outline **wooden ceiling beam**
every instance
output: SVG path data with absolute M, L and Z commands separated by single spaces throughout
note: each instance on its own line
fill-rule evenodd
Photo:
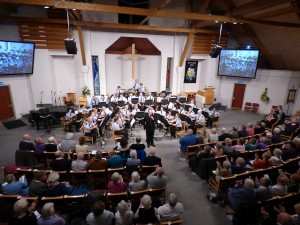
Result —
M 223 16 L 211 15 L 195 13 L 191 13 L 172 11 L 161 10 L 151 9 L 146 9 L 127 7 L 116 6 L 96 4 L 83 3 L 52 0 L 42 0 L 44 1 L 36 0 L 0 0 L 0 3 L 11 3 L 31 5 L 47 5 L 55 7 L 55 8 L 72 9 L 91 11 L 103 12 L 114 13 L 126 14 L 137 15 L 151 16 L 172 18 L 183 19 L 195 20 L 216 21 L 227 22 L 231 23 L 235 22 L 240 23 L 260 24 L 269 25 L 291 27 L 295 27 L 300 28 L 300 24 L 294 23 L 286 23 L 274 21 L 252 20 L 243 19 L 235 17 L 229 16 Z M 271 1 L 267 0 L 265 1 Z
M 283 15 L 290 13 L 294 11 L 292 7 L 291 6 L 287 6 L 289 7 L 286 7 L 278 9 L 271 11 L 266 12 L 252 16 L 246 18 L 248 19 L 263 19 L 270 18 Z
M 181 56 L 179 64 L 180 67 L 182 67 L 188 51 L 190 47 L 191 43 L 192 42 L 194 37 L 194 33 L 190 32 L 188 36 L 185 44 L 184 49 Z
M 152 26 L 129 24 L 120 24 L 108 23 L 89 21 L 70 21 L 71 25 L 75 25 L 76 26 L 78 25 L 86 27 L 95 27 L 100 28 L 128 30 L 152 31 L 163 32 L 189 33 L 191 32 L 196 33 L 218 34 L 217 30 L 192 29 L 186 28 L 167 27 L 157 26 Z M 0 20 L 8 20 L 24 22 L 42 23 L 57 24 L 63 24 L 67 25 L 67 20 L 57 19 L 40 18 L 30 17 L 29 17 L 7 16 L 0 16 Z
M 86 59 L 85 52 L 84 43 L 82 31 L 82 27 L 81 26 L 77 26 L 78 35 L 79 39 L 81 54 L 82 60 L 82 64 L 85 65 L 86 65 Z
M 159 10 L 164 8 L 173 0 L 164 0 L 164 2 L 163 0 L 158 8 L 155 9 L 159 9 Z M 146 23 L 150 18 L 150 16 L 147 16 L 144 20 L 140 22 L 140 25 L 142 25 Z
M 199 13 L 204 13 L 208 7 L 210 3 L 211 0 L 204 0 L 200 6 L 198 12 Z M 194 21 L 191 23 L 191 27 L 195 27 L 196 23 L 197 24 L 203 23 L 201 22 Z

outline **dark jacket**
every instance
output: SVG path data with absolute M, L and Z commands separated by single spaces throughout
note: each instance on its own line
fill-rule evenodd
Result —
M 33 143 L 31 142 L 24 141 L 20 141 L 19 144 L 19 150 L 35 150 L 35 147 Z
M 152 115 L 153 119 L 150 117 L 149 116 L 147 113 L 144 118 L 144 129 L 147 131 L 153 131 L 155 130 L 155 126 L 154 115 L 153 117 Z
M 218 138 L 218 141 L 225 141 L 226 138 L 230 138 L 230 137 L 229 133 L 225 133 L 221 134 Z
M 160 165 L 158 166 L 162 167 L 161 159 L 160 158 L 155 156 L 152 156 L 148 155 L 150 156 L 146 157 L 143 163 L 143 165 L 152 166 Z
M 52 162 L 52 170 L 57 171 L 67 171 L 65 170 L 69 171 L 71 168 L 71 166 L 72 160 L 64 159 L 53 159 Z

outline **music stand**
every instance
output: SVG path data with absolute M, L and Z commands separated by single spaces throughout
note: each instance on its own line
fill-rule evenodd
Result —
M 181 104 L 185 104 L 186 102 L 186 97 L 179 97 L 179 103 Z
M 210 117 L 209 116 L 209 113 L 205 111 L 202 111 L 203 116 L 206 118 Z
M 179 111 L 172 110 L 171 113 L 172 116 L 175 116 L 178 112 Z
M 140 112 L 136 112 L 135 118 L 137 122 L 139 122 L 144 119 L 145 115 L 145 112 L 143 111 L 138 111 Z
M 98 105 L 99 108 L 103 108 L 101 107 L 106 106 L 106 102 L 99 102 Z
M 118 101 L 117 104 L 118 109 L 119 108 L 123 108 L 125 106 L 125 102 L 123 101 Z
M 168 99 L 161 99 L 161 105 L 165 107 L 167 106 L 169 102 Z
M 45 120 L 46 122 L 47 129 L 46 130 L 44 134 L 40 136 L 43 137 L 47 134 L 53 134 L 51 135 L 55 136 L 55 134 L 51 132 L 51 131 L 49 123 L 49 119 L 51 116 L 49 108 L 41 108 L 43 109 L 39 109 L 40 114 L 41 112 L 40 118 Z
M 199 109 L 194 107 L 193 110 L 195 114 L 197 114 Z
M 171 94 L 173 92 L 167 91 L 166 90 L 166 94 L 167 96 Z
M 138 104 L 138 102 L 139 98 L 135 97 L 136 98 L 131 98 L 131 102 L 133 105 Z
M 155 97 L 157 96 L 157 92 L 151 92 L 152 96 Z
M 169 100 L 170 102 L 175 103 L 176 103 L 177 97 L 173 97 L 175 96 L 169 98 Z
M 145 105 L 147 106 L 151 106 L 153 104 L 153 100 L 149 99 L 147 100 L 145 100 Z

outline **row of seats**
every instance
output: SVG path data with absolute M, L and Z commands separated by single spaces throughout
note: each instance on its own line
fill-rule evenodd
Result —
M 258 113 L 259 111 L 259 103 L 257 103 L 245 102 L 244 111 L 247 112 L 253 112 Z

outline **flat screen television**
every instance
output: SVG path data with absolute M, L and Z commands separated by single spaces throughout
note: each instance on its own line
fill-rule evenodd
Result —
M 256 76 L 257 67 L 259 56 L 259 50 L 247 50 L 249 49 L 238 50 L 222 49 L 220 53 L 218 71 L 218 76 L 240 77 L 243 78 L 250 78 L 254 79 Z
M 34 58 L 35 44 L 33 43 L 21 42 L 5 41 L 1 41 L 0 39 L 0 75 L 11 75 L 32 74 L 33 72 Z

